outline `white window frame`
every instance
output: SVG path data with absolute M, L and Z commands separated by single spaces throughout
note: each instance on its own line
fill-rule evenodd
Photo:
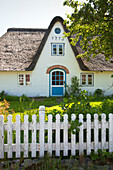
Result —
M 26 74 L 20 73 L 18 75 L 18 85 L 21 86 L 30 86 L 31 84 L 31 74 L 27 73 Z M 30 83 L 29 84 L 25 84 L 27 83 L 26 79 L 26 75 L 30 75 Z M 19 75 L 23 75 L 23 85 L 20 84 L 20 82 Z
M 51 55 L 54 56 L 64 56 L 64 54 L 65 44 L 63 43 L 51 43 Z M 59 52 L 60 46 L 59 48 L 60 44 L 62 47 L 62 54 L 59 54 Z M 56 46 L 56 54 L 54 54 L 53 47 L 55 44 Z
M 80 85 L 83 87 L 87 86 L 88 87 L 94 86 L 94 73 L 81 73 L 80 76 Z M 82 75 L 86 75 L 86 84 L 82 84 Z M 92 84 L 88 84 L 88 75 L 91 75 L 92 77 Z

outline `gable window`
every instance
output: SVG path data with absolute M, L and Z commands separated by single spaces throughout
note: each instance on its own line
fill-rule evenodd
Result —
M 60 34 L 61 33 L 61 29 L 59 28 L 55 28 L 55 32 L 56 34 Z
M 94 77 L 93 73 L 82 73 L 81 76 L 80 81 L 81 79 L 81 85 L 84 86 L 93 86 L 94 84 Z
M 29 74 L 20 74 L 19 73 L 18 78 L 19 85 L 30 85 L 31 83 L 31 75 Z
M 52 48 L 51 53 L 52 51 L 52 56 L 63 56 L 64 54 L 64 43 L 52 43 L 51 48 Z

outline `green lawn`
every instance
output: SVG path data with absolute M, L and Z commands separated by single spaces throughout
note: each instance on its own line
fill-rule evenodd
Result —
M 47 115 L 50 113 L 54 115 L 57 113 L 62 114 L 62 109 L 60 105 L 62 103 L 63 99 L 63 98 L 52 97 L 48 97 L 42 98 L 43 97 L 35 98 L 29 98 L 25 96 L 18 97 L 16 96 L 5 96 L 1 98 L 2 102 L 4 97 L 7 101 L 8 101 L 10 105 L 10 109 L 14 111 L 12 114 L 13 118 L 13 121 L 15 121 L 16 115 L 19 114 L 21 115 L 21 121 L 25 120 L 24 119 L 24 115 L 27 114 L 29 115 L 29 121 L 33 120 L 32 119 L 32 115 L 35 114 L 37 115 L 37 119 L 39 119 L 39 106 L 40 106 L 44 105 L 46 110 L 46 117 L 47 119 Z M 95 113 L 101 114 L 103 112 L 108 114 L 111 112 L 112 114 L 113 106 L 112 108 L 113 102 L 113 100 L 104 98 L 102 98 L 102 100 L 96 101 L 96 100 L 88 102 L 90 103 L 90 111 L 89 108 L 86 107 L 85 103 L 83 103 L 83 107 L 79 100 L 78 103 L 75 107 L 77 107 L 78 110 L 77 110 L 76 114 L 81 113 L 85 114 L 86 113 L 91 113 L 92 115 Z M 73 112 L 68 112 L 68 114 L 71 114 Z M 80 102 L 80 106 L 79 104 Z M 109 107 L 106 107 L 107 106 Z M 82 111 L 84 112 L 81 112 Z

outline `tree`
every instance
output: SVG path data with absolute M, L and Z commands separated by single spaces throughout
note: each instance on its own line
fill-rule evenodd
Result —
M 80 55 L 80 56 L 85 57 L 89 60 L 91 56 L 94 57 L 98 54 L 104 54 L 106 60 L 108 60 L 113 57 L 113 0 L 86 0 L 86 2 L 81 3 L 76 0 L 65 0 L 64 5 L 66 5 L 72 8 L 73 10 L 72 14 L 71 15 L 67 14 L 67 21 L 66 19 L 64 23 L 65 23 L 69 31 L 68 33 L 65 33 L 65 36 L 73 37 L 75 38 L 71 38 L 72 42 L 71 40 L 72 45 L 75 45 L 79 39 L 80 35 L 82 38 L 80 44 L 85 53 Z M 72 36 L 72 35 L 76 35 L 77 36 Z

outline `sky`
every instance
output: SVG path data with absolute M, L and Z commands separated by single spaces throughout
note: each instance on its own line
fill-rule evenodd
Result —
M 49 25 L 52 19 L 56 16 L 60 16 L 64 19 L 66 19 L 66 13 L 71 13 L 71 11 L 72 11 L 70 7 L 64 6 L 63 5 L 64 0 L 0 0 L 0 36 L 1 36 L 6 32 L 8 28 L 48 28 Z

